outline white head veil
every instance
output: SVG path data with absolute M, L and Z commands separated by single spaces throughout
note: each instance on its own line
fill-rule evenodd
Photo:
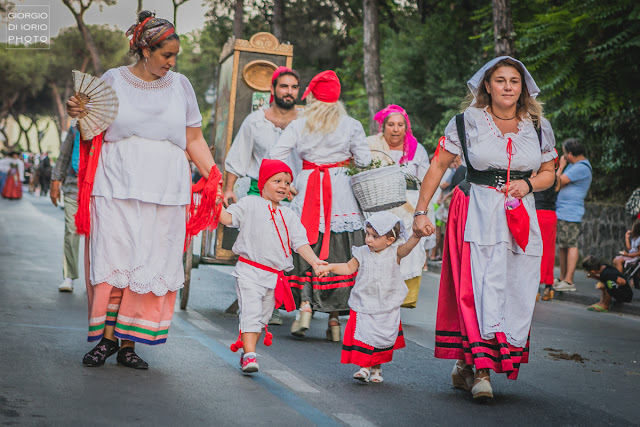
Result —
M 400 235 L 396 237 L 396 241 L 400 237 L 406 241 L 408 237 L 403 221 L 396 215 L 387 211 L 383 211 L 375 213 L 365 220 L 365 227 L 368 223 L 381 237 L 385 235 L 395 227 L 396 223 L 400 223 Z
M 469 89 L 475 98 L 477 97 L 479 86 L 482 84 L 485 73 L 496 64 L 502 60 L 506 59 L 510 59 L 520 64 L 524 70 L 525 78 L 525 83 L 530 96 L 534 98 L 539 94 L 540 90 L 533 78 L 524 65 L 524 64 L 516 59 L 509 56 L 502 56 L 493 59 L 485 64 L 482 68 L 479 69 L 467 83 Z

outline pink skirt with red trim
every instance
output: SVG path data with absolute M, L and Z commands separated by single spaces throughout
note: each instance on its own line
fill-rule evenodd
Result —
M 350 310 L 350 315 L 345 329 L 341 357 L 341 364 L 354 364 L 361 367 L 368 367 L 392 361 L 394 351 L 405 347 L 405 342 L 401 323 L 400 323 L 398 336 L 393 347 L 381 349 L 370 346 L 354 338 L 357 312 Z
M 488 368 L 498 373 L 506 373 L 508 378 L 515 380 L 518 375 L 520 364 L 528 362 L 529 350 L 529 339 L 524 347 L 515 347 L 508 343 L 504 332 L 496 332 L 494 339 L 483 340 L 480 335 L 474 299 L 471 269 L 470 244 L 464 241 L 464 235 L 470 198 L 456 187 L 450 206 L 445 239 L 441 275 L 436 323 L 435 354 L 437 358 L 462 360 L 478 369 Z

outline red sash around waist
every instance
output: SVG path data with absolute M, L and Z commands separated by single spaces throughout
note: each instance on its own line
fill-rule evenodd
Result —
M 275 308 L 279 308 L 283 304 L 287 312 L 295 310 L 295 303 L 288 280 L 283 271 L 280 271 L 270 267 L 250 260 L 240 256 L 238 260 L 251 266 L 262 270 L 277 274 L 278 275 L 277 282 L 274 292 L 275 300 Z
M 331 227 L 332 193 L 332 188 L 330 176 L 327 172 L 329 168 L 348 166 L 349 159 L 343 161 L 331 164 L 319 165 L 303 160 L 303 169 L 314 171 L 309 175 L 301 218 L 301 222 L 305 226 L 309 243 L 313 245 L 318 241 L 320 217 L 321 208 L 320 203 L 322 193 L 323 204 L 322 209 L 324 213 L 325 223 L 325 227 L 321 249 L 319 256 L 320 260 L 326 260 L 329 254 L 329 246 Z M 320 173 L 324 173 L 321 186 L 320 179 Z

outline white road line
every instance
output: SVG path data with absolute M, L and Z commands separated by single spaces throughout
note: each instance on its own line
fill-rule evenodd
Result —
M 220 328 L 208 319 L 203 316 L 197 312 L 187 307 L 186 314 L 187 320 L 199 328 L 203 330 L 209 331 L 220 332 L 221 330 Z
M 373 427 L 376 425 L 371 422 L 365 418 L 361 416 L 353 414 L 333 414 L 334 416 L 342 421 L 348 425 L 352 427 Z
M 267 374 L 286 386 L 297 392 L 312 393 L 319 393 L 320 391 L 316 389 L 302 380 L 298 377 L 287 371 L 281 370 L 264 370 Z

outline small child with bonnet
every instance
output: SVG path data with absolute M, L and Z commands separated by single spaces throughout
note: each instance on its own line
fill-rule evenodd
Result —
M 355 364 L 361 367 L 352 377 L 358 381 L 380 383 L 384 381 L 381 375 L 381 365 L 392 360 L 394 350 L 405 347 L 400 318 L 400 308 L 408 292 L 407 287 L 400 272 L 400 260 L 409 254 L 421 239 L 414 234 L 408 236 L 403 223 L 399 217 L 389 212 L 376 212 L 365 221 L 366 233 L 365 241 L 366 245 L 352 248 L 353 258 L 346 263 L 318 266 L 318 275 L 322 277 L 330 272 L 339 275 L 349 275 L 359 271 L 349 299 L 350 315 L 344 334 L 341 363 L 346 364 Z

